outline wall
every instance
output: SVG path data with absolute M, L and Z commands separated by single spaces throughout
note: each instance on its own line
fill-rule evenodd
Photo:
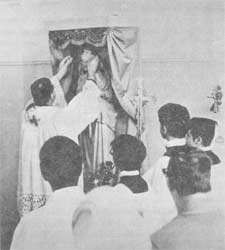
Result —
M 20 1 L 0 0 L 0 30 L 1 34 L 0 45 L 0 70 L 1 90 L 0 95 L 1 125 L 1 171 L 2 197 L 1 204 L 3 204 L 2 215 L 3 232 L 2 237 L 2 249 L 7 249 L 15 226 L 18 220 L 16 209 L 16 196 L 20 115 L 23 105 L 29 97 L 29 84 L 39 76 L 51 76 L 51 70 L 49 59 L 47 28 L 50 24 L 76 18 L 85 18 L 87 23 L 90 17 L 95 21 L 91 24 L 99 24 L 104 20 L 104 25 L 110 20 L 116 22 L 120 19 L 122 15 L 131 17 L 126 21 L 133 25 L 136 21 L 141 24 L 142 32 L 141 40 L 142 50 L 144 83 L 148 93 L 156 97 L 156 102 L 151 101 L 146 109 L 147 122 L 146 133 L 149 158 L 146 163 L 147 167 L 156 161 L 163 151 L 163 142 L 160 138 L 157 111 L 160 106 L 167 102 L 175 102 L 187 105 L 192 115 L 208 116 L 218 120 L 221 125 L 218 133 L 224 136 L 224 104 L 219 114 L 213 114 L 209 112 L 210 101 L 206 96 L 210 94 L 213 87 L 217 84 L 224 85 L 224 5 L 222 0 L 144 0 L 140 1 L 134 0 L 112 0 L 108 1 L 102 0 L 67 0 L 63 1 L 57 0 L 26 0 Z M 222 157 L 224 150 L 224 144 L 216 144 L 216 150 Z M 91 9 L 93 14 L 89 15 Z

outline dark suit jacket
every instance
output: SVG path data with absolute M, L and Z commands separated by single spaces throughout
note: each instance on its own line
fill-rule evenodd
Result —
M 156 233 L 152 235 L 151 240 L 152 238 L 153 249 L 168 250 L 220 250 L 225 249 L 225 218 L 223 213 L 218 211 L 210 211 L 212 212 L 194 213 L 185 213 L 178 216 Z

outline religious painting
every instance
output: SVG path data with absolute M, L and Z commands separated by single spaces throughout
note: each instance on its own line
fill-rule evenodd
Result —
M 98 69 L 95 76 L 97 86 L 101 92 L 100 104 L 101 108 L 101 112 L 97 120 L 88 126 L 79 136 L 79 142 L 82 149 L 84 160 L 83 176 L 84 184 L 84 190 L 89 191 L 96 183 L 101 175 L 103 169 L 112 174 L 112 164 L 113 160 L 110 151 L 110 144 L 114 138 L 120 134 L 124 134 L 129 132 L 129 120 L 136 126 L 138 122 L 137 119 L 137 106 L 133 101 L 136 94 L 137 96 L 137 83 L 136 79 L 138 64 L 138 29 L 134 27 L 115 28 L 107 27 L 66 30 L 57 30 L 49 32 L 49 45 L 50 49 L 53 74 L 57 73 L 60 62 L 67 56 L 73 57 L 73 63 L 69 73 L 62 81 L 70 87 L 66 97 L 68 103 L 73 97 L 81 92 L 85 83 L 88 78 L 87 63 L 95 57 L 99 57 L 99 62 Z

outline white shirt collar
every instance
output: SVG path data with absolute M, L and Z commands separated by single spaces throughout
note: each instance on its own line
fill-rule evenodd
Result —
M 47 202 L 47 204 L 57 202 L 59 201 L 61 203 L 69 201 L 70 202 L 77 199 L 77 195 L 83 195 L 83 192 L 80 187 L 76 186 L 69 186 L 71 187 L 67 187 L 60 189 L 57 190 L 52 193 Z
M 206 152 L 206 151 L 210 151 L 211 149 L 211 147 L 209 146 L 205 147 L 199 147 L 199 150 Z
M 135 176 L 140 174 L 138 170 L 133 170 L 135 171 L 121 171 L 119 175 L 119 177 L 128 176 Z
M 184 138 L 176 138 L 174 139 L 173 139 L 169 141 L 166 142 L 166 147 L 182 146 L 184 146 L 186 143 L 186 139 Z

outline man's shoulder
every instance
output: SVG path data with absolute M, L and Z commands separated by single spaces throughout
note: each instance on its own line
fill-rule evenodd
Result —
M 152 184 L 154 179 L 156 178 L 158 179 L 160 175 L 160 178 L 164 178 L 163 173 L 162 175 L 162 170 L 163 168 L 167 168 L 169 161 L 170 158 L 167 156 L 162 156 L 156 161 L 157 162 L 150 167 L 142 176 L 145 181 L 147 181 L 148 184 Z
M 37 223 L 40 222 L 40 218 L 44 218 L 43 217 L 45 214 L 45 206 L 38 208 L 26 214 L 21 218 L 20 222 L 24 224 L 27 224 L 33 221 L 37 221 Z
M 167 246 L 171 245 L 171 242 L 178 236 L 181 229 L 180 230 L 180 226 L 183 222 L 181 218 L 178 217 L 174 218 L 174 219 L 159 230 L 153 234 L 152 233 L 151 239 L 152 243 L 160 249 L 166 249 L 166 245 Z

